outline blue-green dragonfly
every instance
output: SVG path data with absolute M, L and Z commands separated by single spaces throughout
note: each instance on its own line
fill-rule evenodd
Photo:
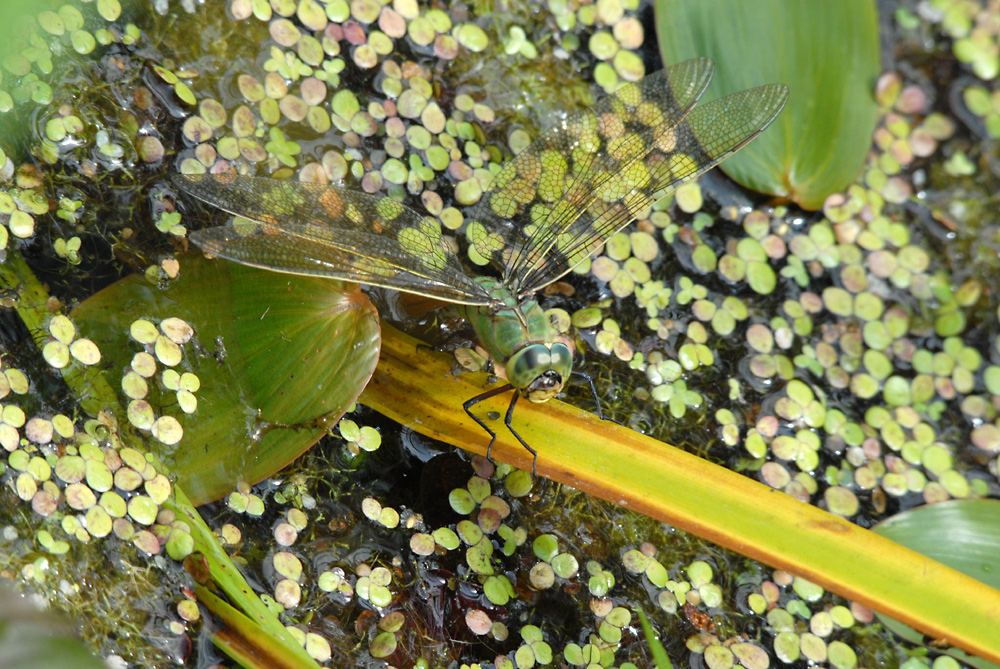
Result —
M 710 58 L 688 60 L 628 85 L 546 131 L 498 171 L 464 228 L 464 240 L 450 236 L 436 220 L 389 198 L 337 186 L 225 174 L 178 177 L 179 187 L 195 197 L 238 217 L 229 225 L 192 232 L 190 239 L 208 253 L 243 264 L 293 274 L 316 275 L 414 293 L 453 303 L 467 320 L 506 384 L 464 402 L 464 410 L 491 436 L 488 457 L 497 434 L 471 410 L 475 404 L 503 392 L 514 390 L 505 418 L 506 427 L 537 460 L 537 453 L 513 428 L 511 420 L 518 397 L 541 403 L 557 395 L 573 370 L 573 343 L 554 332 L 534 294 L 601 249 L 606 241 L 662 197 L 722 161 L 760 134 L 781 111 L 789 95 L 785 85 L 765 85 L 695 106 L 715 72 Z M 490 264 L 496 277 L 477 270 Z

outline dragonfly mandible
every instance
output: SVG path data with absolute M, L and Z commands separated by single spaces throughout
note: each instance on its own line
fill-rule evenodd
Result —
M 521 395 L 531 402 L 544 402 L 559 394 L 573 370 L 573 343 L 554 332 L 534 294 L 601 249 L 606 241 L 666 194 L 724 160 L 759 135 L 781 111 L 788 97 L 788 87 L 777 84 L 748 89 L 695 107 L 715 71 L 711 59 L 701 58 L 680 63 L 626 86 L 549 129 L 500 168 L 464 228 L 464 240 L 451 237 L 436 218 L 423 215 L 393 199 L 339 186 L 227 174 L 176 177 L 180 188 L 196 198 L 244 219 L 191 233 L 191 240 L 206 252 L 239 263 L 291 274 L 317 275 L 413 293 L 456 304 L 506 384 L 465 401 L 464 409 L 491 437 L 488 458 L 497 434 L 471 410 L 475 404 L 503 392 L 513 390 L 504 425 L 532 455 L 534 472 L 538 454 L 512 427 L 513 408 Z M 496 277 L 474 269 L 490 264 Z

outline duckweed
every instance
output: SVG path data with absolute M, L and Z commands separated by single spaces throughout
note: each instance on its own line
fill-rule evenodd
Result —
M 875 92 L 888 112 L 875 137 L 872 161 L 857 185 L 828 199 L 821 219 L 787 222 L 781 212 L 762 209 L 717 220 L 693 182 L 677 193 L 670 211 L 655 211 L 586 267 L 624 305 L 636 299 L 649 333 L 607 317 L 608 301 L 574 313 L 573 325 L 593 331 L 594 350 L 626 360 L 676 422 L 714 417 L 720 444 L 755 459 L 754 472 L 769 484 L 849 518 L 861 511 L 858 491 L 940 499 L 977 494 L 961 452 L 942 435 L 955 426 L 984 454 L 1000 452 L 1000 429 L 990 403 L 1000 392 L 1000 374 L 970 332 L 983 326 L 984 288 L 976 279 L 955 275 L 901 206 L 914 192 L 911 168 L 951 139 L 955 124 L 928 109 L 926 91 L 889 72 Z M 234 89 L 246 104 L 231 110 L 157 66 L 155 72 L 193 111 L 182 131 L 199 146 L 188 155 L 205 170 L 222 160 L 289 168 L 316 160 L 300 134 L 338 128 L 344 145 L 320 148 L 321 162 L 302 173 L 336 181 L 355 178 L 367 188 L 417 196 L 448 230 L 461 230 L 467 213 L 444 196 L 441 179 L 454 181 L 458 206 L 479 202 L 486 175 L 503 156 L 480 136 L 495 114 L 475 85 L 457 95 L 451 108 L 420 66 L 399 57 L 398 39 L 439 58 L 453 58 L 462 50 L 503 50 L 513 58 L 546 59 L 548 44 L 517 25 L 494 35 L 470 12 L 464 16 L 400 0 L 390 4 L 297 2 L 235 2 L 230 9 L 239 19 L 264 21 L 276 47 L 262 57 L 266 72 L 233 73 Z M 17 491 L 38 513 L 56 517 L 72 501 L 86 517 L 57 526 L 69 537 L 118 535 L 154 555 L 167 536 L 155 527 L 166 480 L 128 449 L 73 448 L 74 424 L 66 416 L 30 416 L 7 404 L 0 427 Z M 487 591 L 486 601 L 510 603 L 520 592 L 494 567 L 499 556 L 528 558 L 538 542 L 512 520 L 537 491 L 523 471 L 477 477 L 448 497 L 453 511 L 467 518 L 451 527 L 404 530 L 406 513 L 362 503 L 360 510 L 384 531 L 412 531 L 412 552 L 429 557 L 464 547 L 475 568 L 469 582 Z M 859 660 L 834 634 L 855 624 L 850 609 L 840 604 L 812 614 L 809 604 L 830 598 L 799 583 L 763 581 L 746 601 L 773 626 L 772 649 L 779 656 L 850 668 Z M 131 334 L 141 349 L 121 378 L 131 424 L 167 440 L 177 437 L 178 418 L 157 415 L 159 385 L 174 395 L 180 413 L 197 411 L 198 381 L 182 369 L 185 344 L 151 321 L 134 323 Z M 576 6 L 549 2 L 553 21 L 565 34 L 550 42 L 569 53 L 581 45 L 604 61 L 593 76 L 607 88 L 643 72 L 631 50 L 642 41 L 641 25 L 619 0 Z M 667 612 L 686 604 L 715 606 L 721 596 L 708 563 L 662 564 L 644 547 L 623 554 L 627 571 L 657 589 L 656 602 Z M 560 588 L 560 579 L 578 579 L 595 598 L 617 596 L 613 560 L 590 560 L 562 538 L 546 532 L 546 548 L 531 568 L 539 587 Z M 951 12 L 912 20 L 945 22 L 959 58 L 982 77 L 996 68 L 981 35 L 997 32 L 958 4 Z M 38 15 L 40 29 L 82 54 L 110 42 L 140 39 L 128 28 L 88 32 L 82 16 L 70 7 Z M 388 569 L 374 564 L 366 574 L 331 567 L 318 575 L 319 588 L 344 602 L 357 588 L 376 606 L 388 606 Z M 628 613 L 602 601 L 592 643 L 565 647 L 566 661 L 612 663 L 606 644 L 619 642 Z M 100 353 L 59 318 L 45 356 L 53 366 L 98 363 Z M 728 644 L 689 640 L 711 666 L 766 666 L 765 650 L 754 643 Z M 0 213 L 10 234 L 29 238 L 49 207 L 1 192 Z M 338 80 L 348 58 L 359 68 L 371 68 L 384 99 L 347 91 Z M 512 661 L 522 667 L 552 657 L 540 630 L 525 626 Z M 90 122 L 60 113 L 43 124 L 52 143 L 91 131 Z M 388 616 L 373 629 L 372 656 L 388 657 L 404 639 Z M 993 93 L 982 86 L 964 91 L 965 103 L 993 135 Z M 340 432 L 355 455 L 380 439 L 378 431 L 342 420 Z M 299 575 L 275 585 L 274 600 L 293 608 L 309 594 Z M 120 137 L 104 133 L 98 151 L 107 166 L 121 165 L 131 148 Z M 263 499 L 244 485 L 228 499 L 232 511 L 261 514 Z M 6 367 L 0 375 L 0 399 L 29 391 L 26 376 Z M 961 151 L 949 146 L 945 174 L 974 175 L 977 166 Z M 21 450 L 21 436 L 36 446 L 68 446 L 46 475 L 47 460 Z M 139 159 L 155 163 L 164 153 L 160 137 L 135 139 Z M 332 648 L 320 635 L 297 631 L 313 658 L 329 658 Z M 475 634 L 503 634 L 489 615 L 465 615 Z M 173 558 L 186 553 L 185 533 L 172 530 L 165 549 Z M 6 70 L 21 77 L 46 65 L 14 57 Z M 37 534 L 39 545 L 54 555 L 71 548 L 47 532 Z M 960 203 L 931 215 L 934 225 L 954 217 L 967 226 Z M 100 2 L 94 8 L 105 22 L 120 18 L 118 2 Z M 290 547 L 297 536 L 290 516 L 273 530 Z M 721 406 L 711 386 L 727 376 L 734 394 Z M 368 163 L 361 142 L 383 142 L 385 155 Z M 164 215 L 157 225 L 179 238 L 184 227 Z M 53 96 L 41 85 L 23 99 L 42 103 Z M 526 145 L 530 132 L 512 131 L 509 148 Z M 730 370 L 727 346 L 748 358 Z M 84 246 L 59 245 L 68 260 Z M 779 295 L 780 313 L 761 297 Z M 961 419 L 944 413 L 960 405 Z M 806 632 L 794 617 L 809 620 Z M 843 461 L 826 461 L 841 450 Z

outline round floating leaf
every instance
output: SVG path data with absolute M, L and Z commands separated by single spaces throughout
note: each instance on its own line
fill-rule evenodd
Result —
M 851 0 L 843 2 L 801 2 L 797 0 L 765 0 L 750 3 L 721 0 L 658 0 L 656 6 L 657 31 L 664 62 L 670 64 L 705 55 L 715 60 L 716 75 L 704 98 L 710 99 L 762 84 L 783 83 L 791 89 L 788 103 L 773 125 L 739 154 L 723 163 L 722 169 L 736 181 L 755 190 L 788 197 L 806 209 L 819 209 L 828 194 L 840 191 L 857 176 L 869 148 L 878 110 L 872 93 L 879 70 L 879 39 L 876 8 L 871 0 Z
M 84 302 L 73 314 L 74 323 L 87 331 L 105 354 L 108 369 L 126 369 L 141 345 L 128 336 L 132 322 L 140 317 L 157 321 L 177 316 L 193 326 L 198 340 L 184 345 L 184 357 L 177 371 L 194 372 L 199 380 L 197 411 L 187 415 L 177 412 L 185 437 L 167 458 L 182 487 L 197 505 L 227 494 L 237 480 L 256 482 L 278 471 L 314 443 L 346 411 L 367 383 L 378 360 L 380 336 L 377 312 L 357 286 L 325 279 L 284 275 L 223 262 L 189 258 L 179 279 L 163 292 L 137 275 L 119 282 Z
M 395 651 L 397 643 L 396 639 L 393 633 L 389 632 L 380 632 L 371 643 L 370 650 L 371 655 L 376 658 L 382 658 L 390 656 Z

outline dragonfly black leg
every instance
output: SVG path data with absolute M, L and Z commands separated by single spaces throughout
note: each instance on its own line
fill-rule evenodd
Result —
M 521 444 L 521 445 L 533 455 L 532 470 L 532 475 L 536 477 L 537 452 L 532 448 L 526 442 L 515 430 L 512 425 L 512 417 L 514 408 L 519 397 L 519 393 L 515 392 L 512 399 L 505 416 L 505 425 Z
M 489 460 L 491 450 L 496 438 L 496 433 L 471 411 L 471 407 L 478 403 L 497 395 L 512 390 L 513 386 L 510 383 L 488 391 L 474 397 L 464 402 L 463 407 L 467 414 L 492 437 L 487 450 L 487 457 Z M 515 390 L 515 397 L 518 395 Z
M 496 438 L 496 433 L 471 411 L 471 407 L 478 403 L 497 395 L 514 389 L 511 384 L 505 384 L 504 386 L 490 390 L 466 401 L 463 406 L 467 414 L 492 437 L 487 450 L 487 458 L 491 459 L 491 450 Z M 537 452 L 527 444 L 523 438 L 514 430 L 511 423 L 514 408 L 520 395 L 515 391 L 505 416 L 505 425 L 526 450 L 530 452 L 533 456 L 532 473 L 536 475 Z
M 603 413 L 602 406 L 592 378 L 589 374 L 574 369 L 570 374 L 582 378 L 589 384 L 596 406 L 598 417 L 602 420 L 606 420 L 621 425 L 620 422 L 612 418 L 606 417 Z

